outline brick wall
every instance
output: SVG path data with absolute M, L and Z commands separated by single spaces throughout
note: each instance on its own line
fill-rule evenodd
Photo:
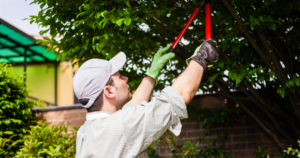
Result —
M 49 107 L 45 108 L 47 109 L 38 108 L 34 108 L 33 111 L 37 119 L 45 119 L 48 121 L 46 122 L 51 122 L 51 125 L 69 125 L 69 130 L 72 130 L 74 126 L 75 127 L 81 126 L 86 120 L 85 115 L 86 117 L 86 109 L 81 107 L 81 105 L 75 105 L 71 106 L 67 106 Z
M 230 126 L 222 126 L 217 128 L 213 128 L 212 133 L 203 140 L 197 147 L 203 148 L 214 141 L 217 137 L 222 131 L 228 133 L 228 137 L 225 141 L 225 149 L 230 155 L 234 154 L 236 158 L 250 158 L 254 152 L 257 147 L 258 143 L 263 147 L 268 147 L 269 149 L 267 153 L 275 155 L 281 152 L 281 151 L 277 144 L 259 127 L 246 115 L 244 115 L 239 118 L 238 122 Z M 73 106 L 51 107 L 44 109 L 37 108 L 33 109 L 33 111 L 38 119 L 45 119 L 53 125 L 61 124 L 65 125 L 69 124 L 70 131 L 74 127 L 82 125 L 85 121 L 86 110 L 79 105 L 75 105 Z M 205 130 L 209 125 L 198 124 L 196 120 L 190 119 L 182 120 L 182 131 L 179 137 L 183 137 L 186 138 L 178 141 L 178 145 L 179 145 L 186 141 L 195 141 L 197 134 Z M 196 96 L 190 104 L 190 106 L 196 106 L 216 108 L 220 107 L 225 106 L 226 100 L 216 96 L 212 95 L 202 95 L 200 96 Z M 160 149 L 157 151 L 161 157 L 168 158 L 172 155 L 170 152 L 166 153 L 166 146 L 162 145 Z M 288 141 L 284 143 L 288 145 Z

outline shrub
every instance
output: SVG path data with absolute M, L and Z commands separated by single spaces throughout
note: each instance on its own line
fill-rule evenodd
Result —
M 35 103 L 35 102 L 27 100 L 28 92 L 24 86 L 24 82 L 22 76 L 19 76 L 13 73 L 13 69 L 10 64 L 3 63 L 2 64 L 0 60 L 0 137 L 2 141 L 14 140 L 21 139 L 25 133 L 25 132 L 33 122 L 34 118 L 32 115 L 31 109 Z M 9 136 L 14 135 L 14 138 Z M 1 152 L 0 155 L 1 157 Z
M 18 158 L 23 157 L 53 157 L 57 158 L 62 157 L 69 157 L 67 158 L 75 157 L 76 149 L 76 136 L 77 128 L 70 133 L 68 133 L 68 126 L 61 125 L 48 127 L 50 123 L 46 123 L 45 121 L 38 121 L 37 124 L 38 125 L 30 126 L 31 130 L 28 130 L 28 134 L 24 136 L 22 140 L 19 140 L 13 143 L 15 144 L 20 143 L 24 144 L 16 153 L 14 157 Z
M 197 134 L 195 141 L 186 141 L 182 144 L 178 143 L 180 139 L 185 139 L 181 138 L 175 136 L 167 131 L 164 136 L 159 139 L 148 147 L 147 153 L 148 157 L 154 158 L 158 158 L 160 155 L 156 152 L 161 146 L 159 145 L 166 145 L 167 147 L 166 153 L 171 150 L 173 158 L 179 158 L 184 157 L 182 158 L 202 157 L 206 158 L 210 157 L 219 158 L 233 158 L 235 155 L 230 155 L 224 150 L 225 140 L 227 138 L 227 134 L 223 132 L 220 132 L 217 139 L 205 146 L 200 148 L 199 145 L 206 137 L 211 134 L 211 129 L 223 125 L 230 125 L 236 122 L 239 114 L 244 112 L 239 108 L 235 108 L 237 107 L 229 104 L 225 110 L 225 108 L 219 109 L 213 109 L 189 106 L 188 105 L 189 117 L 190 118 L 196 119 L 198 123 L 202 122 L 204 124 L 202 125 L 209 124 L 212 126 L 210 128 L 206 128 L 203 132 Z
M 170 149 L 172 153 L 172 158 L 187 158 L 200 157 L 207 158 L 211 157 L 218 158 L 234 158 L 234 155 L 230 156 L 229 154 L 224 151 L 224 145 L 227 135 L 222 132 L 220 134 L 218 138 L 207 146 L 200 148 L 198 146 L 205 138 L 206 136 L 210 134 L 211 130 L 211 128 L 207 128 L 207 129 L 197 135 L 197 139 L 193 142 L 189 141 L 184 142 L 184 144 L 178 144 L 178 140 L 183 139 L 185 138 L 179 138 L 168 132 L 165 133 L 166 138 L 161 138 L 155 142 L 150 145 L 147 152 L 148 157 L 155 158 L 159 158 L 159 154 L 155 152 L 155 150 L 160 148 L 160 145 L 165 144 L 167 145 L 167 149 L 166 151 L 167 153 Z

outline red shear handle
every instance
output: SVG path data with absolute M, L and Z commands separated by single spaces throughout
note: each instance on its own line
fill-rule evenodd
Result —
M 172 46 L 172 47 L 174 50 L 176 46 L 179 42 L 185 32 L 189 26 L 190 24 L 191 23 L 198 12 L 200 8 L 196 8 L 186 24 L 180 33 L 175 41 Z
M 206 40 L 210 39 L 211 37 L 211 20 L 210 7 L 210 3 L 209 1 L 206 5 L 205 10 L 206 8 L 205 12 L 206 16 Z

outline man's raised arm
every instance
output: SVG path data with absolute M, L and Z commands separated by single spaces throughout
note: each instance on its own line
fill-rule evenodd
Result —
M 155 55 L 152 61 L 151 67 L 149 69 L 146 73 L 147 76 L 145 76 L 141 83 L 135 92 L 134 91 L 133 98 L 129 101 L 136 104 L 137 105 L 139 105 L 141 102 L 146 101 L 148 102 L 152 93 L 153 89 L 155 85 L 155 81 L 157 81 L 162 69 L 167 61 L 168 61 L 176 55 L 174 53 L 170 53 L 164 54 L 170 47 L 171 46 L 167 46 L 167 47 L 160 49 Z
M 198 89 L 202 78 L 203 74 L 207 67 L 213 64 L 215 60 L 217 60 L 219 55 L 216 48 L 216 43 L 211 39 L 209 39 L 202 44 L 196 49 L 194 54 L 187 60 L 192 59 L 189 63 L 187 67 L 177 78 L 172 85 L 173 88 L 181 95 L 185 102 L 185 104 L 187 104 L 191 101 Z

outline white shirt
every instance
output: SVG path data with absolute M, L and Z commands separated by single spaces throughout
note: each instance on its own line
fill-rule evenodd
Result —
M 157 97 L 153 97 L 150 102 L 143 101 L 140 105 L 136 105 L 130 102 L 124 105 L 122 109 L 114 113 L 104 112 L 101 111 L 97 112 L 87 113 L 86 117 L 87 121 L 80 128 L 77 134 L 76 147 L 76 158 L 128 158 L 132 158 L 136 157 L 141 158 L 148 157 L 144 151 L 149 145 L 163 135 L 167 129 L 177 136 L 180 134 L 182 126 L 180 120 L 188 117 L 185 104 L 183 98 L 171 87 L 166 87 Z

